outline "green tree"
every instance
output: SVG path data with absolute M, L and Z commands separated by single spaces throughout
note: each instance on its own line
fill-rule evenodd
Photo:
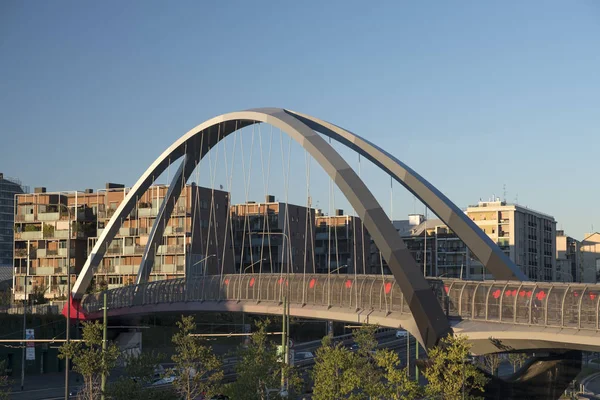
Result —
M 59 350 L 59 358 L 64 359 L 67 355 L 73 362 L 74 366 L 74 370 L 82 375 L 84 383 L 82 393 L 82 397 L 88 400 L 94 400 L 100 397 L 99 379 L 104 372 L 107 376 L 116 365 L 120 351 L 118 347 L 112 343 L 108 344 L 106 351 L 102 351 L 102 325 L 99 321 L 83 323 L 83 342 L 76 342 L 64 343 Z
M 120 377 L 117 381 L 110 383 L 107 392 L 108 396 L 115 399 L 144 400 L 153 399 L 156 394 L 161 392 L 147 387 L 154 379 L 157 372 L 157 368 L 162 360 L 164 359 L 164 355 L 152 352 L 150 353 L 143 353 L 138 356 L 128 356 L 124 357 L 125 371 L 125 376 Z
M 330 336 L 324 336 L 321 347 L 316 351 L 315 362 L 312 373 L 314 383 L 313 392 L 313 398 L 316 400 L 335 400 L 351 396 L 359 387 L 360 383 L 360 377 L 356 367 L 358 357 L 340 343 L 334 345 Z
M 497 353 L 492 353 L 485 355 L 483 358 L 483 367 L 492 375 L 497 375 L 497 371 L 500 364 L 502 360 L 501 356 Z
M 10 393 L 11 389 L 10 385 L 11 383 L 7 375 L 6 374 L 6 364 L 5 360 L 4 360 L 0 362 L 0 400 L 8 400 L 10 397 Z
M 359 346 L 353 358 L 354 365 L 348 366 L 354 368 L 355 372 L 358 377 L 358 386 L 360 390 L 352 395 L 353 398 L 359 399 L 380 398 L 383 394 L 385 390 L 383 379 L 383 370 L 378 366 L 375 358 L 378 342 L 375 336 L 378 327 L 374 325 L 363 325 L 360 329 L 353 331 L 354 342 Z
M 432 348 L 428 352 L 429 359 L 426 367 L 423 373 L 428 381 L 426 388 L 426 393 L 429 398 L 449 400 L 457 400 L 462 399 L 463 384 L 466 395 L 465 398 L 470 399 L 478 399 L 475 393 L 479 392 L 483 392 L 487 379 L 484 375 L 477 367 L 467 360 L 471 346 L 467 341 L 467 336 L 460 336 L 454 337 L 450 334 L 447 338 L 442 339 L 440 345 Z
M 269 325 L 269 320 L 256 322 L 256 330 L 252 335 L 247 347 L 241 346 L 236 351 L 237 362 L 235 366 L 237 377 L 236 381 L 230 384 L 225 388 L 225 392 L 230 398 L 238 400 L 262 400 L 267 399 L 270 390 L 281 388 L 282 372 L 291 398 L 299 390 L 303 382 L 294 368 L 283 363 L 279 358 L 276 351 L 276 346 L 268 340 L 267 329 Z M 272 393 L 269 398 L 275 398 Z
M 36 305 L 40 305 L 48 303 L 48 301 L 45 297 L 45 294 L 47 290 L 47 287 L 43 286 L 35 286 L 34 289 L 33 293 L 30 297 L 31 300 L 31 304 Z
M 191 335 L 195 332 L 196 326 L 193 316 L 182 316 L 181 321 L 176 322 L 179 330 L 173 337 L 172 340 L 175 345 L 175 354 L 171 357 L 176 366 L 171 372 L 176 376 L 173 383 L 175 390 L 180 396 L 186 400 L 191 400 L 203 395 L 208 398 L 217 394 L 220 390 L 223 373 L 221 360 L 214 354 L 211 347 L 202 345 L 200 338 Z
M 379 398 L 394 400 L 412 400 L 420 397 L 421 389 L 417 381 L 411 379 L 406 368 L 400 369 L 401 361 L 397 353 L 389 349 L 378 350 L 375 355 L 375 359 L 379 368 L 383 369 L 383 380 L 381 392 L 379 394 Z
M 528 359 L 527 354 L 523 353 L 510 353 L 508 357 L 508 359 L 513 368 L 513 372 L 516 372 L 517 369 L 522 367 L 525 362 Z
M 401 362 L 397 353 L 389 349 L 381 349 L 377 350 L 378 342 L 375 336 L 378 326 L 364 325 L 353 333 L 354 340 L 358 348 L 351 358 L 352 364 L 347 364 L 347 368 L 354 370 L 347 375 L 357 377 L 356 387 L 348 397 L 355 399 L 408 399 L 412 400 L 418 396 L 420 392 L 418 383 L 410 379 L 406 369 L 400 369 Z

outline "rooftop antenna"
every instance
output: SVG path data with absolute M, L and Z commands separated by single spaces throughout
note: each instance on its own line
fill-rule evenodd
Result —
M 506 202 L 507 194 L 506 188 L 506 184 L 503 184 L 503 201 Z

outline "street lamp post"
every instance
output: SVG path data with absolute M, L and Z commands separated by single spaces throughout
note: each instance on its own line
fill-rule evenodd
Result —
M 349 266 L 346 264 L 341 266 L 340 266 L 332 271 L 329 272 L 330 274 L 336 272 L 341 269 L 343 268 L 347 268 Z
M 243 273 L 245 273 L 247 269 L 251 268 L 252 267 L 256 264 L 262 261 L 266 261 L 268 259 L 264 258 L 262 259 L 261 259 L 255 262 L 244 268 Z M 252 269 L 252 273 L 254 273 L 253 268 Z
M 289 363 L 289 315 L 288 309 L 289 305 L 285 294 L 283 297 L 282 322 L 283 331 L 282 338 L 282 353 L 284 357 L 284 363 L 287 364 Z M 281 235 L 288 241 L 288 250 L 289 254 L 288 259 L 288 274 L 292 268 L 293 270 L 291 246 L 291 242 L 288 235 L 284 232 L 257 232 L 261 235 Z M 285 386 L 284 369 L 282 366 L 282 378 L 280 395 L 283 397 L 287 397 L 287 392 Z M 282 250 L 282 261 L 284 255 Z M 283 264 L 282 266 L 282 273 L 283 271 Z
M 205 257 L 191 265 L 191 267 L 195 267 L 194 266 L 199 264 L 203 262 L 212 257 L 215 257 L 216 255 L 217 254 L 212 254 Z M 203 274 L 201 275 L 204 275 L 205 269 L 205 267 L 203 267 Z M 187 278 L 187 273 L 186 276 Z
M 66 340 L 67 346 L 70 342 L 71 300 L 71 278 L 70 280 L 71 271 L 70 266 L 71 254 L 72 216 L 72 211 L 67 205 L 60 203 L 51 204 L 27 202 L 19 205 L 30 205 L 37 206 L 41 205 L 48 206 L 54 206 L 58 208 L 63 208 L 67 211 L 68 219 L 68 234 L 66 246 L 67 272 L 67 293 L 68 297 L 67 302 Z M 64 396 L 66 400 L 69 400 L 69 357 L 65 356 L 65 392 Z M 24 306 L 24 318 L 23 322 L 24 338 L 25 338 L 27 291 L 27 278 L 29 265 L 27 265 L 25 277 L 25 287 L 24 291 L 25 297 Z M 21 377 L 21 391 L 24 387 L 25 350 L 25 345 L 23 348 Z M 29 264 L 29 247 L 27 263 Z

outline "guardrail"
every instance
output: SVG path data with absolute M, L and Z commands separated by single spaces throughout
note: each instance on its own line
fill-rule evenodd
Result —
M 371 275 L 283 274 L 231 274 L 226 275 L 167 280 L 128 286 L 107 291 L 109 309 L 165 303 L 196 301 L 245 301 L 282 303 L 284 295 L 292 305 L 311 305 L 381 311 L 388 313 L 410 313 L 410 309 L 392 275 Z M 431 287 L 448 317 L 504 323 L 591 330 L 600 331 L 600 285 L 503 281 L 465 281 L 454 279 L 428 279 Z M 102 294 L 87 295 L 82 302 L 85 312 L 99 312 L 102 306 Z

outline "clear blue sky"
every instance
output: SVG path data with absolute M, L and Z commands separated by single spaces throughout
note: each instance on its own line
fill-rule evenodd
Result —
M 0 171 L 19 178 L 32 187 L 45 185 L 51 190 L 98 188 L 110 180 L 130 185 L 169 144 L 193 126 L 223 112 L 263 106 L 286 107 L 318 116 L 355 131 L 397 155 L 462 207 L 495 194 L 501 196 L 505 183 L 508 199 L 556 216 L 558 227 L 579 238 L 592 229 L 600 230 L 600 187 L 597 176 L 600 145 L 600 5 L 597 1 L 399 2 L 306 1 L 302 2 L 220 1 L 102 1 L 0 1 Z

